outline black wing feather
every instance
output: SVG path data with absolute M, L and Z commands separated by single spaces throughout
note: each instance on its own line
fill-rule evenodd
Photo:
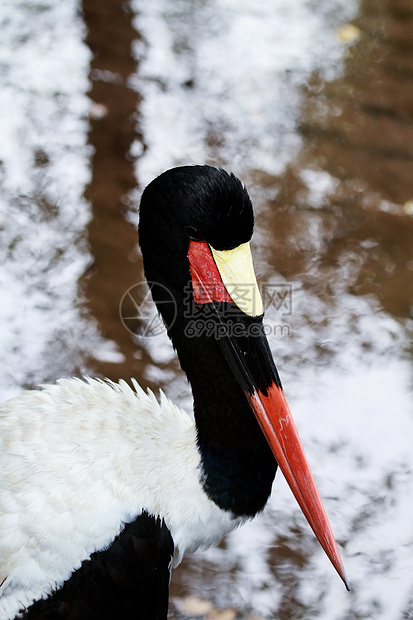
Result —
M 26 620 L 162 620 L 167 619 L 170 570 L 174 547 L 171 535 L 163 520 L 144 513 L 133 522 L 128 524 L 107 550 L 93 553 L 89 560 L 83 561 L 81 567 L 64 583 L 62 587 L 44 600 L 37 601 L 26 610 L 22 617 Z

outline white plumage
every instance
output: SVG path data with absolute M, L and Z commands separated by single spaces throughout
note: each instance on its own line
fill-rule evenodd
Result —
M 95 551 L 107 547 L 127 522 L 133 521 L 144 509 L 150 514 L 163 517 L 175 543 L 174 566 L 178 564 L 186 553 L 218 543 L 222 536 L 242 523 L 210 501 L 200 483 L 201 473 L 200 456 L 196 446 L 196 429 L 189 416 L 161 393 L 159 404 L 152 392 L 145 393 L 135 381 L 133 391 L 123 380 L 118 384 L 96 380 L 62 379 L 55 385 L 45 387 L 40 391 L 28 391 L 0 406 L 0 620 L 8 620 L 15 617 L 19 610 L 58 587 Z

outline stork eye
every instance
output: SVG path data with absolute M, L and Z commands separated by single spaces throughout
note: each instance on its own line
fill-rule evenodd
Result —
M 190 226 L 186 226 L 184 230 L 189 239 L 193 240 L 194 241 L 200 241 L 204 238 L 200 232 L 197 228 Z

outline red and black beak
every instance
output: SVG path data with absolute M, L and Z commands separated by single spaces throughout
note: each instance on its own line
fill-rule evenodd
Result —
M 202 241 L 190 241 L 188 255 L 195 301 L 199 304 L 209 304 L 216 309 L 216 316 L 221 328 L 218 343 L 245 395 L 280 468 L 311 528 L 345 585 L 349 589 L 341 557 L 294 422 L 286 400 L 262 325 L 262 315 L 263 311 L 250 256 L 248 243 L 232 250 L 218 252 Z M 248 323 L 256 328 L 240 338 L 234 337 L 228 328 L 228 323 L 221 319 L 219 309 L 221 302 L 235 303 Z

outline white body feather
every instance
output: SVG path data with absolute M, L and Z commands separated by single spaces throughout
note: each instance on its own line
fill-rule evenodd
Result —
M 200 456 L 196 446 L 196 429 L 189 417 L 161 393 L 160 405 L 152 393 L 145 393 L 136 383 L 134 392 L 124 381 L 117 384 L 92 380 L 68 379 L 38 391 L 28 391 L 0 406 L 0 620 L 15 618 L 18 611 L 60 586 L 93 552 L 107 547 L 127 522 L 134 520 L 145 508 L 150 514 L 164 518 L 175 543 L 174 567 L 186 553 L 218 543 L 222 536 L 240 524 L 241 520 L 218 508 L 206 495 L 201 484 Z

